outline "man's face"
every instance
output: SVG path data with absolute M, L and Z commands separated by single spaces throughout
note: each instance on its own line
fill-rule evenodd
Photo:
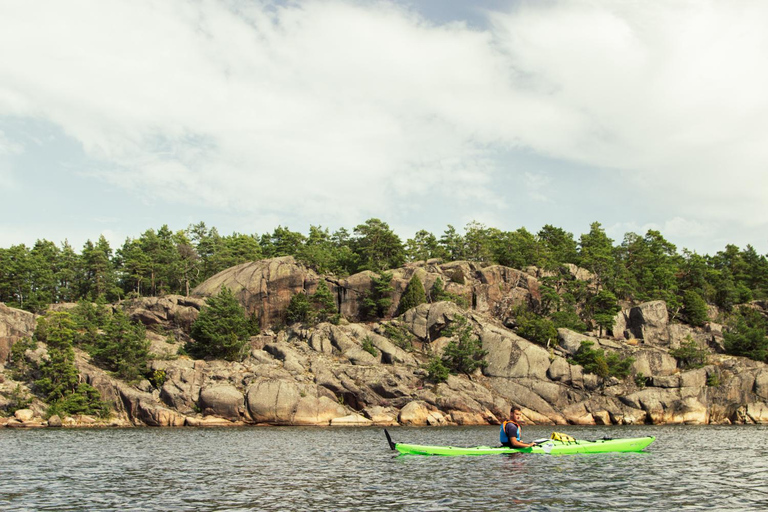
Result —
M 519 423 L 521 418 L 521 413 L 519 410 L 515 410 L 512 414 L 512 420 L 517 423 Z

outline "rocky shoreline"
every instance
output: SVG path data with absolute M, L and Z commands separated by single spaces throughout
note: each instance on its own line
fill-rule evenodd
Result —
M 518 270 L 496 265 L 484 267 L 468 262 L 424 262 L 394 269 L 392 306 L 382 321 L 359 322 L 361 300 L 372 287 L 372 273 L 364 272 L 345 279 L 321 276 L 286 257 L 243 264 L 216 275 L 195 289 L 190 297 L 175 296 L 136 299 L 119 304 L 132 318 L 146 324 L 154 355 L 149 367 L 155 378 L 131 386 L 90 363 L 87 354 L 77 351 L 76 365 L 82 379 L 96 388 L 113 409 L 113 416 L 105 420 L 88 417 L 45 418 L 45 404 L 37 400 L 10 418 L 0 418 L 0 427 L 20 427 L 316 425 L 329 426 L 370 425 L 465 425 L 496 424 L 507 418 L 510 404 L 521 406 L 527 423 L 556 425 L 768 423 L 768 365 L 723 353 L 722 327 L 711 321 L 703 329 L 670 321 L 662 300 L 635 305 L 619 312 L 608 335 L 581 334 L 562 328 L 547 348 L 519 337 L 511 328 L 511 310 L 519 303 L 539 304 L 539 269 Z M 263 333 L 251 338 L 251 351 L 242 362 L 194 360 L 178 354 L 206 297 L 217 293 L 223 285 L 232 289 L 247 312 L 258 316 Z M 441 384 L 429 383 L 424 366 L 430 354 L 440 354 L 450 339 L 446 330 L 459 315 L 466 318 L 487 352 L 487 367 L 470 375 L 453 375 Z M 322 279 L 332 291 L 344 320 L 337 326 L 327 322 L 308 328 L 298 324 L 279 328 L 291 297 L 298 292 L 313 293 Z M 570 362 L 584 339 L 607 352 L 634 357 L 630 378 L 599 377 Z M 415 274 L 428 289 L 438 278 L 446 284 L 446 291 L 466 301 L 467 309 L 449 301 L 422 304 L 396 316 L 400 295 Z M 0 304 L 0 356 L 6 361 L 12 344 L 34 333 L 35 316 Z M 686 371 L 669 352 L 687 341 L 708 352 L 708 365 Z M 25 387 L 0 366 L 0 398 L 18 386 Z M 35 361 L 46 357 L 44 345 L 26 355 Z M 590 281 L 588 273 L 573 267 L 572 278 Z

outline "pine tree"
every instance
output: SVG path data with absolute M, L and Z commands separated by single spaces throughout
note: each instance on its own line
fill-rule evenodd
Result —
M 229 288 L 223 287 L 218 295 L 207 298 L 207 306 L 202 309 L 197 319 L 193 324 L 191 330 L 192 337 L 195 341 L 188 349 L 193 356 L 202 358 L 206 357 L 217 358 L 233 361 L 241 360 L 249 343 L 249 322 L 242 307 Z
M 403 293 L 399 302 L 397 314 L 402 314 L 406 311 L 421 304 L 426 303 L 426 293 L 422 283 L 417 274 L 414 274 Z

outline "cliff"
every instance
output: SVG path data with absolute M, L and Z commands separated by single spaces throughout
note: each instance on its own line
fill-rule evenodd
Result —
M 130 386 L 90 363 L 88 356 L 78 351 L 77 366 L 82 379 L 97 388 L 116 411 L 108 424 L 162 426 L 256 424 L 290 425 L 495 424 L 506 418 L 511 404 L 520 405 L 529 424 L 768 423 L 768 365 L 722 353 L 722 328 L 713 323 L 702 329 L 669 321 L 665 303 L 658 301 L 636 305 L 617 314 L 610 336 L 585 335 L 561 328 L 547 348 L 522 338 L 509 328 L 513 308 L 521 302 L 536 310 L 541 300 L 536 268 L 525 272 L 497 265 L 485 267 L 466 262 L 412 264 L 393 271 L 392 304 L 383 321 L 362 322 L 361 301 L 371 291 L 373 274 L 365 272 L 342 279 L 319 275 L 287 257 L 238 265 L 213 277 L 193 290 L 191 297 L 142 298 L 116 305 L 147 326 L 155 357 L 149 364 L 154 379 Z M 247 311 L 259 319 L 263 334 L 252 337 L 249 355 L 241 362 L 193 360 L 178 354 L 206 297 L 216 293 L 225 285 L 233 291 Z M 486 353 L 487 366 L 469 375 L 453 375 L 439 385 L 427 382 L 425 365 L 431 355 L 440 355 L 450 339 L 449 329 L 458 315 L 465 316 Z M 285 326 L 286 310 L 292 296 L 299 292 L 313 293 L 322 279 L 326 282 L 344 319 L 337 325 L 323 323 L 313 327 Z M 634 358 L 629 378 L 599 377 L 571 361 L 584 339 L 607 352 Z M 429 288 L 439 277 L 449 293 L 466 301 L 467 309 L 448 301 L 423 304 L 394 317 L 400 297 L 414 274 Z M 0 305 L 0 345 L 6 358 L 11 345 L 34 332 L 34 315 Z M 683 370 L 669 352 L 687 341 L 708 352 L 708 365 L 693 370 Z M 43 426 L 44 404 L 36 400 L 13 417 L 0 420 L 6 426 Z M 3 368 L 0 386 L 0 407 L 4 407 L 16 387 L 27 388 Z M 63 425 L 91 424 L 90 417 L 61 418 Z M 40 361 L 46 357 L 44 345 L 26 356 Z M 572 268 L 573 278 L 590 279 L 581 269 Z

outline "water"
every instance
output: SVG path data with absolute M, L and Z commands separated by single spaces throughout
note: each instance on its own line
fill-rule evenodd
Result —
M 0 429 L 0 510 L 103 511 L 132 510 L 216 511 L 287 510 L 347 510 L 478 511 L 511 508 L 517 510 L 721 510 L 768 509 L 768 426 L 640 426 L 636 427 L 560 427 L 556 429 L 581 438 L 658 436 L 645 453 L 552 456 L 526 455 L 464 457 L 396 456 L 388 447 L 381 428 L 227 428 L 35 430 Z M 389 428 L 395 441 L 422 444 L 447 444 L 460 445 L 495 444 L 498 427 L 450 427 L 442 428 Z M 547 437 L 553 427 L 525 427 L 524 439 Z

